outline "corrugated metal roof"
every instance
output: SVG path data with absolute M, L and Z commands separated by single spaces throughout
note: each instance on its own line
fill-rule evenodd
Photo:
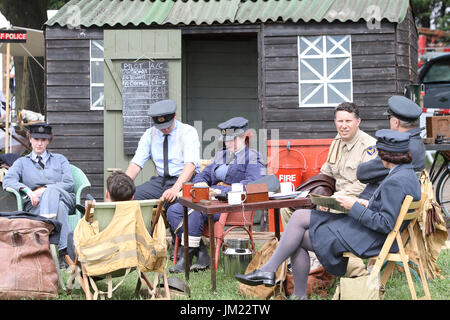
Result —
M 342 22 L 364 20 L 369 21 L 386 19 L 391 22 L 402 22 L 409 6 L 409 0 L 219 0 L 88 0 L 72 0 L 59 10 L 51 19 L 47 21 L 45 25 L 76 26 L 86 27 L 97 26 L 114 26 L 164 24 L 175 25 L 204 24 L 223 23 L 250 23 L 272 21 L 302 21 L 307 22 L 312 20 L 318 22 L 325 20 L 329 22 L 337 20 Z

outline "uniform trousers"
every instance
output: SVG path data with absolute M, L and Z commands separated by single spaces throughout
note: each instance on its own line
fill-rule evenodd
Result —
M 40 197 L 40 201 L 38 206 L 34 207 L 31 203 L 31 201 L 27 201 L 24 205 L 24 209 L 26 212 L 30 212 L 37 215 L 50 214 L 54 213 L 57 215 L 56 220 L 61 223 L 61 228 L 59 241 L 58 246 L 58 250 L 67 249 L 67 236 L 71 230 L 69 225 L 68 218 L 70 207 L 74 207 L 75 203 L 71 196 L 67 197 L 67 193 L 60 190 L 60 189 L 51 187 L 47 187 L 47 188 Z
M 158 199 L 159 199 L 166 190 L 171 188 L 177 181 L 178 177 L 174 176 L 167 177 L 164 182 L 163 176 L 152 176 L 150 180 L 136 187 L 136 191 L 134 196 L 134 200 Z

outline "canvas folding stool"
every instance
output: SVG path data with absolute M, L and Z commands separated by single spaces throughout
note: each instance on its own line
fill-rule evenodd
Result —
M 166 269 L 168 259 L 167 254 L 166 231 L 163 219 L 159 219 L 162 203 L 158 200 L 130 200 L 132 201 L 104 202 L 86 201 L 86 213 L 77 226 L 74 233 L 74 241 L 77 254 L 75 265 L 79 262 L 81 269 L 81 274 L 77 274 L 74 268 L 74 275 L 78 280 L 88 300 L 107 297 L 111 298 L 113 293 L 123 282 L 130 272 L 135 270 L 138 275 L 138 281 L 135 293 L 138 294 L 143 281 L 147 286 L 148 294 L 153 299 L 170 299 L 170 294 L 167 282 Z M 96 281 L 106 279 L 109 289 L 105 292 L 98 289 Z M 160 275 L 163 281 L 165 296 L 159 291 L 159 283 Z M 145 272 L 155 272 L 155 279 L 152 283 Z M 119 283 L 112 287 L 112 278 L 123 277 Z M 94 292 L 92 295 L 91 288 Z

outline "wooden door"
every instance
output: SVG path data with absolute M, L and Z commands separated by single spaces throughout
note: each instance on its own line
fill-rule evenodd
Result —
M 181 30 L 104 30 L 104 58 L 105 64 L 104 81 L 105 85 L 104 92 L 105 98 L 104 121 L 104 183 L 110 174 L 107 168 L 121 168 L 124 172 L 133 156 L 125 154 L 123 144 L 122 85 L 122 62 L 135 62 L 141 60 L 168 60 L 168 98 L 177 101 L 177 119 L 181 120 Z M 148 180 L 155 173 L 154 164 L 148 160 L 144 168 L 135 180 L 135 184 L 139 185 Z

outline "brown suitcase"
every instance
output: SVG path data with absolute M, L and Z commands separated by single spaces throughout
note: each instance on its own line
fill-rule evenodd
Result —
M 45 299 L 56 298 L 58 293 L 58 288 L 57 283 L 58 277 L 55 265 L 51 254 L 49 240 L 49 235 L 53 230 L 54 226 L 44 222 L 30 219 L 18 218 L 11 219 L 0 217 L 0 299 L 21 299 L 25 298 L 34 299 Z

